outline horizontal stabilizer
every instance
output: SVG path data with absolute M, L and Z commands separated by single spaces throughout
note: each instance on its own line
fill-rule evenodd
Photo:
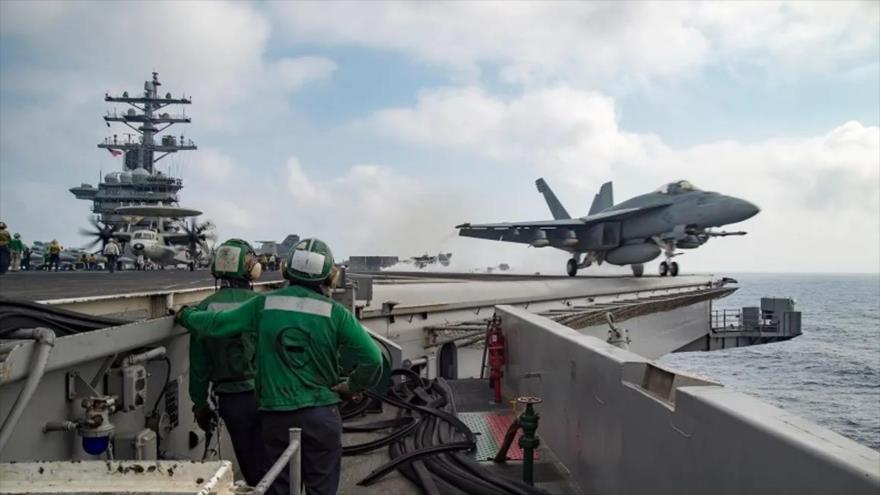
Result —
M 536 185 L 539 192 L 543 194 L 548 206 L 549 207 L 554 219 L 558 220 L 565 219 L 570 219 L 571 217 L 542 177 L 536 180 Z
M 595 196 L 589 211 L 589 215 L 593 215 L 609 208 L 614 205 L 613 196 L 612 182 L 606 182 L 601 187 L 599 192 Z

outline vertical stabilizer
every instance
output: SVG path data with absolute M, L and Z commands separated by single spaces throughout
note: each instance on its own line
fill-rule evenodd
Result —
M 612 182 L 606 182 L 601 187 L 599 192 L 595 196 L 589 211 L 589 215 L 593 215 L 613 206 L 613 195 Z
M 536 181 L 536 185 L 539 192 L 543 194 L 554 219 L 570 219 L 571 217 L 559 201 L 553 192 L 542 177 Z

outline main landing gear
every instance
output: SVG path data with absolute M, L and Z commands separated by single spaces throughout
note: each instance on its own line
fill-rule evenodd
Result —
M 631 269 L 634 277 L 642 277 L 644 272 L 644 266 L 641 262 L 637 264 L 631 264 Z
M 672 261 L 670 262 L 664 261 L 659 264 L 659 276 L 677 276 L 679 272 L 679 267 L 676 261 Z
M 578 269 L 591 266 L 595 256 L 591 253 L 582 254 L 580 253 L 576 253 L 567 261 L 566 268 L 567 274 L 571 277 L 577 276 Z M 601 264 L 601 258 L 598 263 Z
M 578 267 L 577 261 L 574 259 L 569 259 L 567 262 L 566 268 L 567 270 L 567 274 L 571 277 L 573 277 L 577 275 Z

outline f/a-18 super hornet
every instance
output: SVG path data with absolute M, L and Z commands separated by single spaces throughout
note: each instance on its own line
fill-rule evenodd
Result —
M 553 247 L 573 253 L 567 264 L 568 276 L 576 276 L 578 269 L 605 262 L 616 265 L 630 265 L 635 276 L 642 276 L 645 264 L 662 254 L 666 257 L 659 267 L 660 276 L 677 275 L 680 267 L 671 259 L 677 255 L 676 249 L 694 249 L 706 243 L 710 237 L 746 234 L 742 232 L 715 231 L 710 228 L 739 222 L 752 217 L 760 211 L 754 204 L 739 198 L 701 190 L 684 180 L 669 183 L 652 192 L 634 197 L 617 205 L 613 203 L 612 182 L 603 184 L 594 199 L 587 216 L 572 218 L 543 179 L 537 179 L 536 186 L 545 198 L 555 220 L 477 224 L 466 223 L 457 226 L 460 236 L 528 244 L 534 247 Z

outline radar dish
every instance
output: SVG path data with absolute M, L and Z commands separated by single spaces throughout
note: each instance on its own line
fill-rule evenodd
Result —
M 173 218 L 193 217 L 203 214 L 198 210 L 169 206 L 147 205 L 141 206 L 125 206 L 116 208 L 114 212 L 118 214 L 130 216 Z

